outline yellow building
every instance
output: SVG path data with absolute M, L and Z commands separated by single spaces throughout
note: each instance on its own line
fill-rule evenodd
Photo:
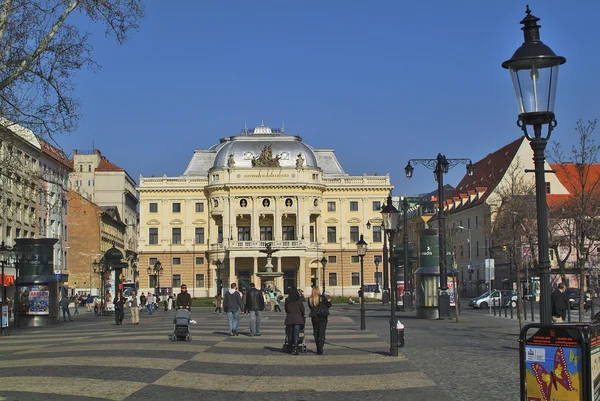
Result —
M 140 177 L 140 223 L 139 244 L 140 292 L 157 286 L 157 276 L 146 274 L 145 269 L 160 260 L 164 271 L 159 285 L 178 287 L 184 282 L 194 297 L 214 296 L 218 276 L 225 287 L 236 281 L 242 288 L 252 282 L 261 285 L 257 273 L 265 271 L 266 257 L 264 251 L 268 242 L 275 251 L 273 255 L 274 271 L 282 274 L 274 280 L 276 286 L 285 291 L 293 285 L 308 291 L 312 285 L 322 285 L 322 267 L 320 260 L 325 256 L 327 261 L 325 273 L 327 291 L 333 294 L 356 295 L 360 284 L 360 265 L 355 245 L 362 233 L 369 244 L 369 251 L 364 258 L 365 284 L 376 284 L 374 259 L 382 257 L 383 240 L 380 207 L 392 188 L 389 176 L 351 176 L 345 173 L 332 149 L 314 149 L 303 142 L 299 136 L 285 134 L 283 129 L 272 129 L 264 125 L 251 129 L 245 129 L 240 134 L 221 138 L 219 143 L 205 150 L 196 150 L 183 174 L 177 177 Z M 217 261 L 222 261 L 222 268 L 217 272 Z

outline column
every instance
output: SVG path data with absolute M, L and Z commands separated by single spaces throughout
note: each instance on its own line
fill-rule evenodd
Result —
M 170 238 L 169 225 L 168 214 L 168 210 L 169 204 L 167 200 L 161 200 L 162 212 L 162 217 L 161 221 L 162 231 L 160 240 L 161 246 L 161 250 L 165 251 L 164 250 L 168 248 Z
M 231 210 L 230 220 L 231 230 L 231 237 L 233 237 L 233 241 L 237 241 L 238 240 L 237 229 L 237 218 L 235 212 L 235 210 L 238 204 L 238 200 L 239 199 L 236 198 L 232 199 Z
M 306 275 L 307 277 L 305 258 L 303 257 L 299 257 L 299 261 L 298 274 L 299 279 L 298 288 L 305 290 L 306 290 Z M 307 290 L 305 292 L 308 294 Z
M 340 244 L 342 249 L 346 248 L 349 235 L 347 222 L 346 221 L 346 199 L 339 198 L 340 212 L 339 217 L 340 215 L 340 231 L 337 236 L 340 238 Z
M 274 198 L 275 205 L 274 224 L 274 228 L 273 226 L 274 234 L 274 240 L 277 241 L 281 241 L 282 239 L 282 221 L 280 211 L 280 204 L 283 198 L 279 196 L 275 197 Z
M 231 197 L 229 196 L 223 199 L 223 230 L 222 228 L 223 234 L 223 244 L 229 244 L 229 238 L 231 237 L 230 232 L 230 224 L 231 202 Z
M 365 241 L 370 244 L 372 244 L 372 234 L 371 230 L 367 230 L 366 225 L 369 219 L 369 208 L 368 210 L 369 204 L 368 199 L 364 198 L 362 200 L 362 213 L 361 226 L 359 232 L 360 234 L 364 234 Z
M 260 241 L 259 216 L 259 212 L 258 208 L 259 198 L 257 197 L 252 197 L 252 204 L 251 227 L 251 237 L 252 241 Z
M 303 206 L 304 208 L 305 198 L 303 197 L 298 197 L 296 200 L 296 210 L 297 208 L 296 217 L 296 238 L 297 240 L 301 240 L 303 236 L 303 231 L 302 233 L 303 226 L 302 222 L 304 213 Z
M 237 282 L 237 278 L 235 272 L 235 257 L 229 256 L 228 261 L 229 259 L 229 285 L 234 282 L 238 283 Z
M 258 281 L 258 275 L 257 277 L 258 269 L 258 257 L 253 257 L 253 282 L 255 282 L 258 287 L 259 288 L 260 288 L 260 284 L 256 281 Z
M 183 243 L 185 246 L 186 251 L 188 251 L 192 248 L 195 241 L 195 230 L 193 224 L 192 215 L 192 211 L 194 207 L 193 201 L 187 198 L 184 202 L 184 216 L 185 214 L 184 223 Z

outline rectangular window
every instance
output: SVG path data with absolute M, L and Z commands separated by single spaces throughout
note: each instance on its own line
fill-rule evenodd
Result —
M 260 229 L 260 240 L 263 241 L 272 241 L 273 239 L 272 230 L 272 226 L 261 226 Z
M 172 212 L 175 213 L 180 213 L 181 211 L 181 203 L 177 202 L 174 202 L 172 205 Z
M 204 257 L 198 256 L 196 256 L 195 259 L 195 264 L 198 265 L 203 265 L 204 263 Z
M 336 243 L 337 236 L 336 231 L 336 227 L 334 226 L 328 226 L 327 229 L 327 242 L 330 243 Z
M 328 259 L 328 263 L 332 264 L 336 264 L 337 262 L 337 256 L 333 255 L 329 255 L 327 259 Z
M 148 265 L 153 267 L 156 263 L 158 260 L 158 258 L 154 257 L 148 259 Z
M 196 227 L 195 230 L 195 244 L 204 244 L 205 239 L 204 234 L 204 228 L 202 227 Z
M 172 260 L 172 264 L 175 265 L 181 265 L 181 257 L 173 257 Z
M 351 275 L 351 281 L 353 286 L 360 286 L 360 273 L 358 272 L 352 272 Z
M 478 216 L 475 216 L 475 228 L 477 229 L 479 224 L 478 223 Z
M 359 240 L 359 227 L 357 226 L 351 226 L 350 229 L 350 242 L 353 243 L 357 243 Z
M 248 226 L 242 226 L 238 227 L 238 241 L 250 241 L 251 237 L 250 236 L 250 227 Z
M 218 243 L 223 243 L 223 228 L 222 226 L 218 226 L 218 230 L 217 237 Z
M 381 202 L 379 201 L 373 201 L 372 204 L 372 210 L 380 212 L 381 210 Z
M 172 244 L 175 245 L 181 244 L 181 228 L 177 227 L 173 228 L 172 229 Z
M 204 288 L 205 285 L 204 274 L 196 274 L 195 283 L 195 287 L 198 288 Z
M 315 242 L 315 233 L 314 226 L 311 225 L 309 228 L 309 236 L 310 242 Z
M 358 255 L 352 255 L 351 258 L 351 263 L 359 263 L 360 261 L 360 259 Z
M 158 228 L 149 228 L 149 240 L 148 240 L 150 245 L 157 245 L 158 243 Z
M 180 288 L 181 286 L 181 275 L 179 274 L 174 274 L 172 277 L 172 287 L 175 288 Z
M 551 189 L 550 182 L 547 182 L 545 183 L 546 187 L 546 193 L 549 194 L 551 193 Z
M 379 285 L 381 285 L 382 282 L 383 284 L 382 273 L 383 272 L 375 272 L 374 275 L 375 283 Z
M 327 202 L 327 211 L 330 212 L 335 212 L 336 210 L 336 203 L 334 202 Z
M 350 211 L 352 212 L 354 211 L 358 211 L 358 201 L 350 201 L 349 203 L 350 207 Z
M 152 202 L 153 203 L 149 203 L 149 212 L 152 213 L 157 213 L 158 211 L 158 203 Z
M 157 287 L 157 276 L 155 275 L 150 275 L 149 278 L 149 288 L 154 289 Z
M 204 211 L 204 203 L 202 202 L 196 202 L 195 205 L 195 212 L 198 213 L 203 213 Z
M 373 242 L 382 242 L 382 233 L 381 226 L 372 226 L 373 234 Z
M 476 256 L 479 256 L 479 241 L 476 241 Z
M 331 272 L 330 272 L 328 278 L 329 276 L 329 284 L 327 284 L 331 287 L 332 286 L 337 286 L 337 273 Z
M 295 227 L 293 226 L 283 226 L 282 229 L 282 239 L 290 241 L 295 239 Z

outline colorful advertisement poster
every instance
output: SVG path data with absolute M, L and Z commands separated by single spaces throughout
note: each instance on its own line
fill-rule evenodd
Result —
M 591 341 L 590 345 L 591 357 L 591 381 L 593 388 L 593 401 L 600 401 L 600 327 L 596 326 L 592 326 L 591 333 Z
M 397 284 L 396 305 L 401 306 L 405 304 L 403 304 L 404 298 L 404 281 L 397 281 Z
M 454 280 L 448 280 L 448 291 L 450 298 L 450 306 L 454 307 L 455 305 L 456 307 L 455 285 Z
M 1 311 L 1 327 L 3 328 L 7 328 L 9 323 L 8 306 L 9 305 L 3 305 Z
M 580 341 L 571 333 L 566 330 L 557 328 L 542 328 L 525 342 L 525 355 L 526 369 L 525 373 L 526 389 L 526 401 L 551 401 L 555 400 L 566 401 L 580 401 L 582 388 L 582 350 Z
M 17 290 L 19 302 L 19 310 L 28 315 L 49 315 L 49 285 L 27 285 L 25 286 L 19 286 Z

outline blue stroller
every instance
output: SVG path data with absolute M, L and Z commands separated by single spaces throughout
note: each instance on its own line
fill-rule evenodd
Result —
M 174 322 L 174 327 L 173 334 L 168 336 L 171 341 L 191 341 L 191 335 L 189 329 L 191 317 L 190 311 L 186 309 L 178 309 L 175 314 Z

